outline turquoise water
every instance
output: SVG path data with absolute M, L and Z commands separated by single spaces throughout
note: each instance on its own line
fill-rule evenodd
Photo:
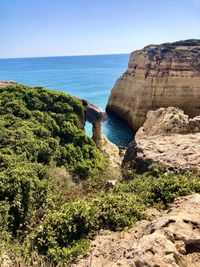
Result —
M 65 92 L 78 97 L 88 100 L 94 104 L 104 109 L 106 105 L 110 92 L 117 78 L 124 72 L 127 67 L 129 55 L 124 54 L 122 55 L 108 55 L 86 56 L 51 57 L 39 58 L 4 59 L 0 59 L 0 80 L 12 80 L 32 86 L 40 85 L 55 90 Z M 103 132 L 112 142 L 118 145 L 127 145 L 132 137 L 132 131 L 127 125 L 117 118 L 109 116 L 107 121 L 103 123 Z M 86 124 L 86 132 L 91 136 L 91 125 Z

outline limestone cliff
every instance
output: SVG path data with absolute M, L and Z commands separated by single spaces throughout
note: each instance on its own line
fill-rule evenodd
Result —
M 136 130 L 145 122 L 147 111 L 163 107 L 173 106 L 183 109 L 191 118 L 200 114 L 200 40 L 189 40 L 178 42 L 159 45 L 150 45 L 141 50 L 136 51 L 131 54 L 127 70 L 117 81 L 112 90 L 107 106 L 107 110 L 112 113 L 119 116 L 127 121 L 132 128 Z

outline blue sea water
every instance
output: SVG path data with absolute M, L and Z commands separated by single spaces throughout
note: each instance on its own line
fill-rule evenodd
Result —
M 12 80 L 32 86 L 36 86 L 40 85 L 55 90 L 65 92 L 78 97 L 85 99 L 102 108 L 105 109 L 110 92 L 117 78 L 124 72 L 127 67 L 129 55 L 125 54 L 121 54 L 119 55 L 108 55 L 86 56 L 49 57 L 37 58 L 0 59 L 0 80 Z M 103 124 L 103 132 L 112 142 L 118 145 L 127 145 L 132 138 L 132 130 L 123 122 L 117 118 L 110 116 Z M 91 136 L 91 125 L 87 124 L 86 129 L 87 133 Z

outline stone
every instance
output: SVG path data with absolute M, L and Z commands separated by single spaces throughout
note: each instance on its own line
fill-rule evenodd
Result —
M 102 147 L 102 143 L 103 141 L 101 125 L 102 121 L 105 121 L 107 117 L 105 112 L 99 108 L 88 101 L 86 100 L 82 100 L 83 107 L 84 105 L 85 107 L 85 121 L 87 121 L 93 125 L 92 132 L 93 130 L 93 134 L 92 138 L 96 145 L 99 149 Z
M 172 107 L 162 108 L 155 111 L 149 111 L 147 115 L 147 119 L 142 127 L 137 132 L 133 141 L 129 144 L 123 160 L 123 166 L 130 168 L 137 168 L 142 166 L 142 171 L 145 171 L 153 163 L 160 163 L 167 166 L 171 170 L 179 172 L 196 171 L 200 171 L 200 123 L 199 125 L 200 120 L 199 116 L 190 119 L 182 110 Z
M 105 185 L 104 187 L 106 191 L 107 190 L 108 190 L 114 187 L 118 181 L 119 180 L 108 180 Z
M 2 87 L 10 85 L 15 85 L 18 83 L 14 81 L 9 80 L 11 81 L 4 81 L 0 80 L 0 87 Z
M 180 134 L 184 134 L 189 133 L 189 117 L 181 110 L 177 108 L 173 107 L 169 107 L 167 108 L 161 108 L 155 111 L 149 111 L 147 114 L 147 118 L 143 125 L 136 133 L 136 138 L 142 137 L 143 136 L 166 135 L 170 135 L 178 133 Z M 192 133 L 192 128 L 194 128 L 191 124 L 190 128 Z
M 88 255 L 80 257 L 76 267 L 102 267 L 106 266 L 111 267 L 115 267 L 119 266 L 124 267 L 200 267 L 200 194 L 192 194 L 192 195 L 178 198 L 169 210 L 157 214 L 157 218 L 151 222 L 143 220 L 137 223 L 136 226 L 129 230 L 121 233 L 106 232 L 99 235 L 92 241 L 91 249 Z
M 123 158 L 123 154 L 120 151 L 120 150 L 117 145 L 116 145 L 109 141 L 107 137 L 104 135 L 102 135 L 100 150 L 108 161 L 111 167 L 112 167 L 112 171 L 113 175 L 116 175 L 116 179 L 117 178 L 121 177 L 121 167 Z
M 141 50 L 136 51 L 131 54 L 127 70 L 116 82 L 113 88 L 107 104 L 107 111 L 108 111 L 122 118 L 136 131 L 142 126 L 146 119 L 147 112 L 150 110 L 155 110 L 161 107 L 166 107 L 173 106 L 181 109 L 192 118 L 192 117 L 200 115 L 200 42 L 197 41 L 190 42 L 178 42 L 170 44 L 154 45 L 148 46 Z
M 200 132 L 200 116 L 198 116 L 194 117 L 195 118 L 189 120 L 189 126 L 188 124 L 189 128 L 189 131 L 194 133 L 199 132 Z
M 115 177 L 117 178 L 121 177 L 121 168 L 122 160 L 126 149 L 120 148 L 111 142 L 110 142 L 106 136 L 102 134 L 102 122 L 106 120 L 107 118 L 106 113 L 101 109 L 95 106 L 88 101 L 86 100 L 82 100 L 82 102 L 86 109 L 85 110 L 85 121 L 87 121 L 93 125 L 92 129 L 93 133 L 92 138 L 95 143 L 97 147 L 103 154 L 108 161 L 110 166 L 113 170 L 113 174 L 117 176 Z
M 103 142 L 102 132 L 101 121 L 96 121 L 98 122 L 93 123 L 93 127 L 92 129 L 93 133 L 92 138 L 98 148 L 101 149 L 102 145 L 103 146 L 102 142 Z

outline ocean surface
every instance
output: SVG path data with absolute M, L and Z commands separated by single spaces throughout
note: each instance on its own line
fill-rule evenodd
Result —
M 124 72 L 127 67 L 129 55 L 125 54 L 118 55 L 108 55 L 86 56 L 47 57 L 41 58 L 29 58 L 7 59 L 0 59 L 0 80 L 12 80 L 32 86 L 36 86 L 40 85 L 51 89 L 68 93 L 74 96 L 89 100 L 91 102 L 99 107 L 105 109 L 111 90 L 117 78 Z M 127 145 L 132 138 L 133 134 L 132 130 L 122 121 L 110 115 L 107 120 L 103 124 L 103 133 L 114 143 L 122 146 Z M 86 131 L 91 137 L 91 125 L 87 123 L 86 126 Z

